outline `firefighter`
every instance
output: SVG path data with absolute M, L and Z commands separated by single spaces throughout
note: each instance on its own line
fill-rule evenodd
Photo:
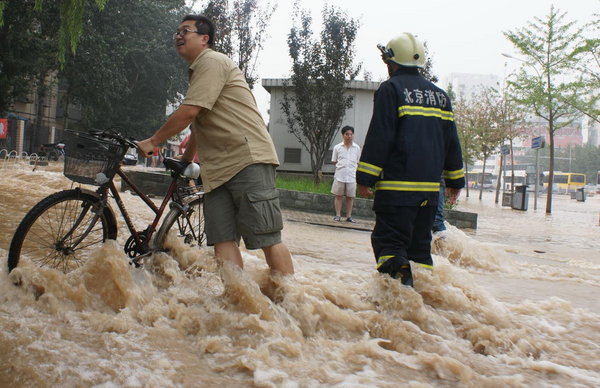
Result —
M 389 79 L 382 83 L 375 94 L 373 113 L 358 167 L 357 180 L 359 193 L 365 197 L 374 196 L 374 210 L 376 214 L 376 222 L 371 239 L 378 271 L 399 279 L 405 286 L 413 286 L 411 262 L 429 269 L 434 269 L 431 254 L 431 230 L 437 206 L 440 187 L 440 176 L 445 177 L 446 193 L 451 203 L 455 203 L 461 188 L 465 185 L 462 155 L 449 97 L 445 92 L 424 78 L 420 72 L 426 64 L 424 44 L 410 33 L 404 33 L 389 41 L 386 46 L 378 45 L 388 69 Z

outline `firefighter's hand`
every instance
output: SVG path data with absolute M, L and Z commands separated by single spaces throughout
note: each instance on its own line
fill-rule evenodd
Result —
M 153 155 L 154 148 L 155 148 L 153 144 L 152 143 L 150 138 L 137 142 L 137 147 L 144 157 L 149 157 Z
M 450 204 L 456 204 L 461 190 L 456 188 L 446 187 L 445 190 L 445 194 Z
M 362 185 L 359 184 L 358 187 L 358 192 L 361 196 L 365 198 L 369 198 L 373 196 L 373 192 L 372 191 L 369 187 Z

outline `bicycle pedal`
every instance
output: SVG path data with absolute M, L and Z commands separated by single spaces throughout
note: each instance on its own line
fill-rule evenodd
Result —
M 142 254 L 131 259 L 130 261 L 130 265 L 134 265 L 137 268 L 141 267 L 143 264 L 143 260 L 151 255 L 152 255 L 153 252 L 148 252 L 143 254 Z

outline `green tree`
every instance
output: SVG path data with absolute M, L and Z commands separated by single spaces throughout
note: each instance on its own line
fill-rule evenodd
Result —
M 433 60 L 429 53 L 429 51 L 427 42 L 424 42 L 425 54 L 426 60 L 424 68 L 420 68 L 419 71 L 422 76 L 428 80 L 433 83 L 438 83 L 439 79 L 433 72 Z
M 0 117 L 4 117 L 15 101 L 27 101 L 35 86 L 39 86 L 38 94 L 44 99 L 46 95 L 46 76 L 59 67 L 56 61 L 57 46 L 55 36 L 58 29 L 56 18 L 59 12 L 58 8 L 49 5 L 44 12 L 35 10 L 35 0 L 12 0 L 3 2 L 3 22 L 0 27 L 0 86 Z
M 501 137 L 501 143 L 508 142 L 509 146 L 511 162 L 511 191 L 514 191 L 515 174 L 514 165 L 514 148 L 513 150 L 514 139 L 525 137 L 527 127 L 524 122 L 525 114 L 522 106 L 517 103 L 512 97 L 513 93 L 511 89 L 510 84 L 505 82 L 502 87 L 502 89 L 497 95 L 496 104 L 498 112 L 498 118 L 497 125 L 499 133 Z M 496 196 L 495 202 L 498 202 L 500 186 L 500 175 L 503 173 L 500 171 L 497 179 Z
M 470 124 L 470 113 L 471 107 L 466 97 L 462 94 L 457 97 L 452 97 L 455 95 L 450 84 L 447 90 L 453 103 L 454 116 L 458 135 L 461 145 L 465 172 L 465 176 L 468 177 L 469 173 L 469 167 L 474 164 L 478 157 L 477 143 L 474 141 L 474 137 L 472 133 L 472 127 Z M 466 197 L 469 197 L 469 190 L 468 181 L 467 179 L 466 192 Z
M 121 0 L 108 3 L 102 12 L 89 4 L 85 11 L 86 18 L 85 31 L 81 38 L 77 52 L 68 54 L 66 64 L 59 76 L 66 85 L 67 94 L 63 106 L 68 107 L 68 103 L 79 103 L 82 109 L 82 120 L 79 127 L 103 129 L 116 126 L 133 136 L 142 137 L 153 131 L 164 121 L 167 102 L 176 103 L 185 89 L 187 79 L 185 65 L 176 54 L 172 39 L 173 32 L 185 13 L 189 12 L 183 0 L 148 0 L 141 2 L 134 0 Z
M 549 149 L 550 153 L 549 183 L 552 188 L 554 165 L 554 135 L 558 130 L 571 122 L 577 112 L 574 106 L 585 105 L 584 99 L 580 97 L 578 91 L 583 87 L 581 80 L 567 77 L 574 74 L 574 70 L 581 55 L 576 44 L 582 34 L 582 28 L 576 28 L 574 22 L 564 22 L 565 14 L 551 6 L 549 14 L 543 19 L 535 17 L 526 27 L 503 33 L 526 60 L 515 80 L 509 82 L 515 91 L 514 97 L 517 102 L 533 110 L 534 114 L 548 122 Z M 550 215 L 552 207 L 552 191 L 548 189 L 546 208 L 546 213 Z
M 296 1 L 294 15 L 294 24 L 288 36 L 289 53 L 292 60 L 292 72 L 290 81 L 284 89 L 284 95 L 281 106 L 290 131 L 310 154 L 311 168 L 315 183 L 320 183 L 325 155 L 328 150 L 346 112 L 353 104 L 353 97 L 345 95 L 347 81 L 355 80 L 361 66 L 354 66 L 354 43 L 359 26 L 358 22 L 332 6 L 325 5 L 322 11 L 323 25 L 319 40 L 313 39 L 312 18 L 308 12 L 301 9 Z
M 483 170 L 479 183 L 479 199 L 482 200 L 483 184 L 483 177 L 486 172 L 486 164 L 487 160 L 497 149 L 504 139 L 503 129 L 500 124 L 502 119 L 502 112 L 500 108 L 500 103 L 502 99 L 499 93 L 494 88 L 483 88 L 469 98 L 462 100 L 455 109 L 455 115 L 457 119 L 457 125 L 461 128 L 459 132 L 459 138 L 466 142 L 465 147 L 468 151 L 470 162 L 480 158 L 483 162 Z
M 225 54 L 237 62 L 238 66 L 244 75 L 251 90 L 258 79 L 256 72 L 259 54 L 263 47 L 264 41 L 267 37 L 266 31 L 270 20 L 276 8 L 268 3 L 263 7 L 259 6 L 258 0 L 236 0 L 232 1 L 224 0 L 209 0 L 201 13 L 211 19 L 215 25 L 217 32 L 214 44 L 215 49 Z
M 575 105 L 575 108 L 595 122 L 600 123 L 600 110 L 598 104 L 600 97 L 600 37 L 600 14 L 594 14 L 595 20 L 585 25 L 583 31 L 588 35 L 583 38 L 582 42 L 576 52 L 582 56 L 581 60 L 576 63 L 576 70 L 579 71 L 583 78 L 583 89 L 578 93 L 582 96 L 584 103 Z
M 84 9 L 87 4 L 93 3 L 101 11 L 109 0 L 61 0 L 59 1 L 52 1 L 46 6 L 51 8 L 58 7 L 59 11 L 59 26 L 57 34 L 57 39 L 58 49 L 57 53 L 60 64 L 64 64 L 65 60 L 65 55 L 69 48 L 73 54 L 76 50 L 78 41 L 83 31 L 83 21 Z M 5 21 L 5 12 L 9 10 L 19 3 L 24 2 L 31 3 L 27 0 L 18 1 L 6 0 L 0 0 L 0 27 L 2 27 Z M 36 11 L 42 11 L 44 0 L 34 0 L 34 6 Z
M 588 182 L 595 182 L 597 173 L 600 169 L 600 147 L 589 144 L 581 146 L 574 146 L 558 149 L 556 153 L 556 170 L 558 171 L 582 173 L 586 174 Z

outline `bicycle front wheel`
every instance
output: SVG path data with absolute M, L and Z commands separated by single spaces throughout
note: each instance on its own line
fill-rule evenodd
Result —
M 157 231 L 154 242 L 154 247 L 159 250 L 166 250 L 165 245 L 166 236 L 170 230 L 175 230 L 177 238 L 182 239 L 185 244 L 198 247 L 205 244 L 204 217 L 203 206 L 203 196 L 192 201 L 185 208 L 173 207 L 166 216 L 159 230 Z
M 9 272 L 19 265 L 23 259 L 31 261 L 39 267 L 49 267 L 67 273 L 82 265 L 99 246 L 107 239 L 116 239 L 117 234 L 116 221 L 112 212 L 109 208 L 103 207 L 100 198 L 92 192 L 83 191 L 79 188 L 55 193 L 44 199 L 30 210 L 19 225 L 11 242 L 8 258 L 8 266 Z

